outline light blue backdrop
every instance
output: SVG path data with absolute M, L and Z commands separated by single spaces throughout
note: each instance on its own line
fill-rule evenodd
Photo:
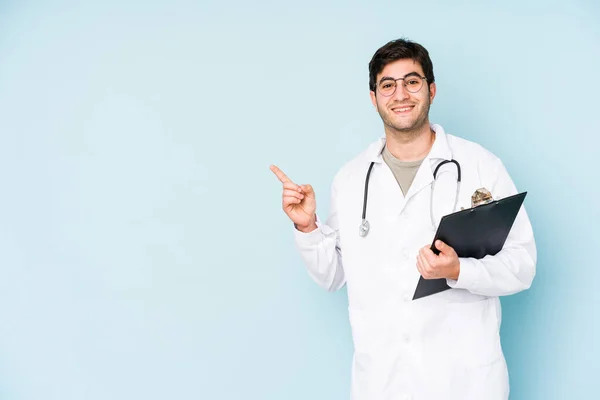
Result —
M 339 167 L 382 133 L 381 121 L 369 103 L 367 63 L 375 50 L 389 40 L 405 36 L 425 44 L 432 56 L 439 89 L 431 118 L 452 133 L 477 141 L 502 158 L 519 189 L 530 191 L 526 203 L 535 230 L 539 253 L 538 275 L 530 291 L 504 299 L 503 343 L 510 369 L 513 400 L 592 399 L 600 388 L 597 378 L 600 330 L 598 253 L 599 137 L 600 8 L 595 1 L 504 1 L 500 6 L 452 1 L 402 2 L 231 2 L 151 1 L 41 2 L 0 1 L 0 400 L 141 399 L 297 400 L 349 398 L 351 346 L 345 289 L 332 295 L 321 290 L 309 278 L 294 249 L 291 227 L 280 207 L 280 185 L 267 166 L 278 163 L 292 179 L 315 186 L 320 214 L 327 214 L 329 186 Z

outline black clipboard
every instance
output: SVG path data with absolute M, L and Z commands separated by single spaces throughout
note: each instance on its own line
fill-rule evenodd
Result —
M 472 208 L 463 210 L 443 216 L 441 220 L 431 246 L 431 250 L 436 254 L 440 254 L 434 245 L 435 241 L 439 239 L 453 248 L 459 257 L 480 259 L 488 255 L 495 255 L 501 250 L 503 246 L 526 196 L 527 192 L 524 192 Z M 445 278 L 437 279 L 425 279 L 421 276 L 418 282 L 413 298 L 414 300 L 450 289 Z

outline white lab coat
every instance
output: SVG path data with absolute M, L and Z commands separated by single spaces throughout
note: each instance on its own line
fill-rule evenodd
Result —
M 501 305 L 498 296 L 514 294 L 530 287 L 535 274 L 536 250 L 533 232 L 524 206 L 520 211 L 504 246 L 498 254 L 480 259 L 460 259 L 460 275 L 457 281 L 447 280 L 452 289 L 413 301 L 412 296 L 420 276 L 416 266 L 417 250 L 432 242 L 435 232 L 430 219 L 430 199 L 434 167 L 443 160 L 455 158 L 462 166 L 462 181 L 457 209 L 471 207 L 471 196 L 476 189 L 484 187 L 491 191 L 494 200 L 518 193 L 501 160 L 479 145 L 445 133 L 441 126 L 431 124 L 437 136 L 431 150 L 418 171 L 406 197 L 380 154 L 386 140 L 382 137 L 344 166 L 335 177 L 332 187 L 329 218 L 324 223 L 318 218 L 317 230 L 306 234 L 294 229 L 296 243 L 310 276 L 323 288 L 333 292 L 347 284 L 350 322 L 354 346 L 351 393 L 351 400 L 470 400 L 508 400 L 509 388 L 507 368 L 500 341 Z M 447 164 L 439 170 L 433 198 L 436 225 L 443 215 L 452 212 L 456 190 L 456 170 L 453 164 Z M 366 237 L 359 236 L 366 174 L 371 161 L 375 161 L 370 179 L 367 208 L 370 231 Z

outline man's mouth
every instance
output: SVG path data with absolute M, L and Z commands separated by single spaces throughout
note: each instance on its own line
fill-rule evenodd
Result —
M 401 114 L 408 113 L 416 106 L 412 105 L 405 105 L 401 106 L 397 106 L 390 109 L 396 114 Z

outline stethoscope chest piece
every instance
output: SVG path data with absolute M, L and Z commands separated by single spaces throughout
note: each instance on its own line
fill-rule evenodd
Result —
M 370 226 L 369 222 L 365 219 L 364 218 L 359 228 L 359 235 L 362 237 L 366 237 L 369 232 Z

